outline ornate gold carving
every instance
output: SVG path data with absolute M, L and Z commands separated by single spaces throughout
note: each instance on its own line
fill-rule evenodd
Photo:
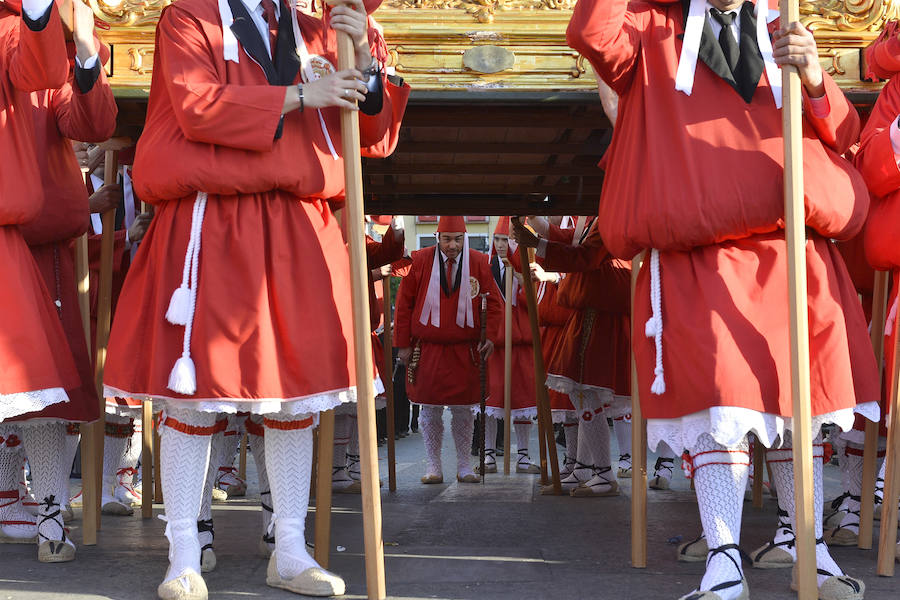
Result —
M 164 7 L 171 4 L 173 0 L 87 0 L 98 17 L 114 26 L 141 26 L 154 25 L 158 20 L 161 12 Z
M 154 51 L 154 47 L 143 47 L 139 48 L 135 47 L 130 47 L 127 51 L 131 61 L 130 70 L 142 75 L 152 72 L 152 66 L 146 65 L 144 63 L 144 59 L 148 57 L 152 58 Z
M 819 31 L 867 32 L 878 32 L 882 27 L 885 21 L 900 17 L 900 0 L 801 0 L 800 4 L 801 22 L 812 29 Z
M 576 0 L 389 0 L 385 6 L 397 8 L 433 9 L 437 10 L 452 9 L 462 10 L 471 15 L 480 23 L 492 23 L 497 12 L 504 11 L 527 10 L 571 10 L 576 5 Z

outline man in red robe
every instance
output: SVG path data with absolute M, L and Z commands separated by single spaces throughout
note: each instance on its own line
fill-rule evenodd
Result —
M 898 290 L 900 286 L 900 254 L 897 242 L 897 216 L 900 212 L 900 75 L 900 39 L 897 21 L 887 23 L 881 35 L 866 51 L 866 63 L 870 69 L 869 78 L 890 79 L 880 95 L 861 135 L 859 151 L 856 156 L 856 164 L 860 169 L 872 194 L 873 202 L 864 234 L 865 253 L 869 263 L 876 269 L 892 271 L 893 284 L 888 303 L 889 308 L 884 341 L 885 363 L 888 367 L 884 377 L 889 382 L 894 362 L 893 356 L 898 332 Z M 883 482 L 886 467 L 883 461 L 878 477 L 879 483 L 875 498 L 880 502 L 879 494 L 883 496 Z M 900 543 L 895 550 L 896 559 L 900 561 Z
M 44 210 L 39 217 L 21 229 L 54 301 L 81 379 L 80 387 L 67 391 L 70 402 L 49 407 L 40 413 L 41 418 L 57 418 L 71 423 L 96 421 L 99 410 L 92 360 L 89 354 L 78 302 L 75 278 L 75 254 L 73 242 L 88 226 L 89 202 L 82 174 L 70 140 L 101 142 L 112 136 L 116 123 L 117 107 L 101 63 L 110 55 L 95 36 L 93 12 L 81 3 L 72 3 L 76 12 L 72 42 L 67 43 L 71 65 L 69 80 L 61 89 L 32 92 L 33 117 L 38 148 L 38 159 L 44 190 Z M 64 474 L 57 498 L 63 512 L 70 514 L 68 476 L 75 454 L 78 439 L 77 435 L 67 435 L 65 449 L 59 458 Z
M 217 413 L 249 412 L 263 416 L 266 463 L 274 512 L 275 550 L 269 561 L 265 583 L 294 592 L 322 596 L 343 594 L 345 582 L 317 565 L 306 550 L 304 534 L 309 494 L 313 425 L 319 412 L 356 399 L 348 252 L 329 202 L 342 199 L 344 166 L 339 128 L 340 109 L 360 110 L 360 139 L 366 156 L 385 156 L 393 150 L 410 88 L 383 75 L 384 43 L 368 19 L 361 0 L 330 0 L 323 20 L 269 0 L 182 0 L 164 9 L 159 22 L 147 121 L 135 155 L 134 186 L 139 198 L 158 207 L 123 287 L 119 301 L 144 318 L 114 320 L 105 380 L 107 396 L 151 398 L 163 405 L 161 471 L 170 544 L 170 567 L 157 592 L 161 598 L 206 598 L 197 523 Z M 335 30 L 349 34 L 354 41 L 356 69 L 336 72 Z
M 23 442 L 32 468 L 34 493 L 39 502 L 37 536 L 39 561 L 58 562 L 74 560 L 75 550 L 64 529 L 57 496 L 63 468 L 60 459 L 65 443 L 65 424 L 59 419 L 30 419 L 46 408 L 70 401 L 65 390 L 77 389 L 81 383 L 57 312 L 19 228 L 39 216 L 44 201 L 30 93 L 44 89 L 58 89 L 65 85 L 70 71 L 59 13 L 51 0 L 26 0 L 22 3 L 0 2 L 0 153 L 4 157 L 0 171 L 0 278 L 17 285 L 5 285 L 0 292 L 0 365 L 0 444 L 0 504 L 5 512 L 19 502 L 16 461 Z M 5 422 L 13 417 L 23 417 L 20 434 Z M 9 520 L 0 511 L 0 521 Z
M 427 468 L 422 484 L 442 483 L 441 449 L 443 436 L 443 410 L 446 405 L 452 413 L 451 429 L 457 453 L 457 481 L 467 483 L 479 482 L 479 477 L 472 470 L 469 455 L 474 416 L 471 408 L 480 402 L 479 362 L 489 358 L 494 346 L 491 336 L 480 343 L 481 319 L 480 314 L 481 294 L 488 295 L 487 332 L 493 332 L 490 323 L 502 322 L 502 306 L 500 292 L 492 276 L 485 255 L 469 248 L 465 223 L 462 217 L 440 217 L 437 232 L 437 245 L 413 253 L 410 273 L 401 282 L 396 303 L 395 343 L 399 349 L 399 359 L 412 372 L 408 377 L 407 392 L 411 401 L 420 405 L 419 422 L 425 444 Z
M 709 549 L 706 572 L 697 590 L 684 598 L 730 600 L 748 595 L 738 549 L 741 512 L 749 465 L 747 433 L 751 431 L 769 449 L 779 495 L 789 499 L 790 519 L 794 520 L 786 241 L 783 230 L 783 150 L 779 64 L 797 66 L 804 89 L 803 142 L 805 180 L 813 437 L 825 421 L 850 429 L 857 409 L 877 420 L 877 375 L 865 323 L 852 283 L 831 239 L 846 239 L 861 228 L 869 202 L 861 176 L 840 156 L 855 141 L 859 127 L 858 115 L 835 83 L 821 69 L 813 35 L 798 23 L 769 23 L 769 7 L 728 0 L 655 1 L 629 5 L 626 0 L 579 0 L 567 32 L 568 43 L 590 61 L 597 73 L 619 96 L 617 130 L 610 148 L 600 207 L 600 235 L 612 254 L 626 260 L 647 249 L 647 259 L 637 281 L 634 319 L 645 335 L 632 340 L 637 363 L 639 392 L 651 447 L 665 440 L 676 453 L 686 448 L 693 457 L 695 488 Z M 816 545 L 820 598 L 863 598 L 863 583 L 842 575 L 823 542 Z M 814 460 L 816 537 L 822 536 L 822 464 Z
M 511 360 L 512 382 L 510 394 L 512 423 L 516 436 L 517 457 L 515 468 L 517 473 L 540 474 L 540 468 L 530 462 L 528 447 L 533 418 L 537 417 L 532 339 L 527 306 L 517 270 L 509 261 L 511 254 L 516 252 L 516 243 L 510 239 L 510 217 L 504 216 L 499 220 L 494 232 L 490 258 L 491 271 L 505 303 L 506 286 L 507 278 L 512 278 L 512 296 L 509 300 L 512 304 L 512 356 Z M 486 404 L 485 431 L 485 473 L 497 472 L 495 447 L 497 438 L 498 420 L 504 419 L 505 344 L 505 310 L 504 318 L 492 324 L 497 347 L 491 356 L 489 374 L 490 396 Z

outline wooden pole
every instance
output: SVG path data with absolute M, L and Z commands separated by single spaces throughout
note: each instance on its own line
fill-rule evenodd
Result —
M 539 434 L 546 444 L 546 458 L 543 452 L 541 457 L 542 471 L 546 468 L 544 460 L 549 462 L 550 471 L 554 494 L 562 495 L 558 458 L 552 424 L 552 417 L 546 381 L 546 371 L 543 358 L 536 294 L 531 274 L 530 264 L 534 261 L 534 249 L 529 248 L 526 255 L 521 257 L 520 265 L 530 322 L 535 370 L 535 380 L 536 396 L 539 430 Z
M 504 475 L 510 475 L 511 433 L 511 402 L 512 368 L 512 286 L 514 276 L 508 260 L 504 259 L 506 270 L 505 290 L 504 337 L 504 457 Z
M 241 437 L 240 444 L 238 470 L 238 475 L 241 479 L 246 480 L 247 464 L 248 437 L 245 432 Z
M 332 471 L 335 417 L 333 409 L 320 413 L 317 441 L 316 500 L 314 546 L 314 558 L 322 568 L 328 569 L 330 553 L 331 516 L 332 500 Z
M 154 468 L 153 423 L 153 412 L 152 401 L 143 401 L 141 406 L 142 412 L 142 456 L 141 460 L 142 470 L 142 518 L 147 519 L 152 518 L 153 504 L 154 477 L 158 476 Z
M 863 457 L 863 471 L 861 495 L 858 547 L 862 549 L 871 549 L 873 545 L 874 513 L 874 498 L 877 474 L 877 451 L 879 432 L 879 424 L 867 420 L 865 426 L 865 439 Z M 888 271 L 877 271 L 875 275 L 873 295 L 872 320 L 870 328 L 872 343 L 879 375 L 879 390 L 883 379 L 884 341 L 884 334 L 888 288 Z
M 95 545 L 97 541 L 97 524 L 99 509 L 99 500 L 97 496 L 100 486 L 97 477 L 96 465 L 102 461 L 102 455 L 98 458 L 96 437 L 103 434 L 102 428 L 93 423 L 81 424 L 81 462 L 82 484 L 82 532 L 84 545 Z M 88 242 L 87 233 L 76 240 L 76 281 L 79 304 L 86 341 L 86 347 L 90 354 L 92 346 L 91 339 L 89 279 Z
M 380 600 L 386 597 L 382 528 L 373 381 L 371 375 L 373 370 L 368 301 L 368 285 L 364 225 L 362 177 L 358 115 L 356 111 L 341 109 L 341 133 L 345 172 L 345 208 L 349 250 L 357 382 L 358 415 L 362 484 L 362 506 L 364 529 L 367 592 L 369 600 Z M 337 32 L 338 70 L 355 68 L 354 43 L 346 33 Z
M 632 372 L 631 392 L 632 396 L 632 491 L 631 514 L 631 560 L 633 568 L 647 568 L 647 425 L 641 411 L 637 370 L 632 346 L 631 360 Z M 643 253 L 632 260 L 632 310 L 630 314 L 634 315 L 636 281 L 643 261 Z M 632 317 L 632 339 L 636 339 L 639 333 Z
M 894 354 L 891 375 L 891 391 L 888 401 L 889 406 L 885 407 L 888 412 L 888 435 L 885 458 L 886 468 L 877 567 L 878 575 L 891 577 L 894 575 L 898 520 L 898 499 L 900 499 L 900 469 L 898 463 L 900 456 L 900 388 L 900 378 L 897 373 L 900 368 L 900 333 L 895 322 Z
M 753 456 L 754 476 L 752 491 L 752 501 L 755 508 L 763 508 L 763 474 L 765 455 L 765 449 L 757 438 L 755 439 Z
M 384 338 L 383 342 L 384 352 L 384 360 L 382 381 L 385 389 L 386 403 L 386 421 L 389 491 L 394 492 L 397 486 L 396 478 L 395 413 L 395 399 L 393 383 L 393 372 L 394 368 L 393 351 L 392 304 L 391 276 L 389 275 L 382 281 L 383 291 L 383 304 Z M 390 230 L 385 235 L 394 235 Z
M 785 231 L 788 254 L 788 273 L 793 432 L 793 455 L 796 520 L 797 577 L 799 600 L 816 600 L 818 596 L 816 573 L 814 514 L 809 349 L 806 262 L 806 248 L 802 142 L 802 87 L 796 67 L 782 67 L 783 105 Z M 780 0 L 781 23 L 786 24 L 800 21 L 798 0 Z

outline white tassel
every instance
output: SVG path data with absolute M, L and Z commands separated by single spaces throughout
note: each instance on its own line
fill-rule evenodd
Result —
M 652 317 L 645 323 L 645 336 L 654 338 L 656 355 L 655 366 L 655 379 L 651 386 L 651 394 L 662 395 L 666 390 L 663 365 L 662 347 L 663 325 L 661 303 L 661 285 L 659 255 L 658 249 L 652 249 L 650 259 L 650 288 Z
M 186 326 L 189 318 L 190 306 L 190 290 L 185 284 L 177 288 L 173 293 L 165 317 L 168 322 L 174 325 L 182 326 Z
M 168 384 L 169 389 L 183 395 L 193 395 L 196 391 L 197 384 L 195 364 L 189 355 L 182 355 L 176 362 L 170 374 Z

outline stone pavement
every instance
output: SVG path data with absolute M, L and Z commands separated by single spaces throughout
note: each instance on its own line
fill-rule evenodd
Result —
M 418 482 L 425 469 L 421 436 L 416 434 L 397 442 L 398 491 L 387 492 L 386 448 L 381 448 L 382 498 L 388 596 L 397 599 L 435 598 L 457 600 L 675 599 L 692 590 L 702 577 L 703 565 L 676 563 L 673 538 L 694 539 L 700 530 L 695 500 L 683 475 L 677 470 L 672 491 L 649 491 L 648 569 L 640 570 L 630 568 L 630 480 L 624 480 L 620 497 L 598 499 L 540 496 L 536 476 L 491 474 L 484 485 L 449 483 L 424 487 Z M 39 564 L 34 546 L 0 545 L 0 600 L 112 599 L 117 600 L 152 599 L 167 566 L 164 524 L 157 519 L 142 521 L 137 510 L 134 517 L 105 517 L 98 546 L 81 546 L 77 519 L 71 534 L 79 545 L 76 562 L 54 565 Z M 289 599 L 297 596 L 264 586 L 266 561 L 255 556 L 260 523 L 253 459 L 248 458 L 249 497 L 214 505 L 218 568 L 206 576 L 211 599 Z M 346 577 L 349 598 L 366 598 L 360 496 L 334 495 L 331 569 Z M 832 552 L 844 570 L 865 580 L 868 600 L 900 599 L 900 567 L 896 579 L 875 576 L 875 552 L 838 547 Z M 748 552 L 763 544 L 774 533 L 776 502 L 768 496 L 762 511 L 745 504 L 742 545 Z M 790 570 L 746 570 L 753 600 L 783 600 L 797 597 L 789 588 Z M 444 474 L 447 481 L 454 480 L 455 455 L 450 445 L 448 422 L 444 451 Z M 837 468 L 827 466 L 826 498 L 837 494 Z M 307 537 L 312 541 L 312 518 Z M 535 431 L 531 446 L 537 447 Z

